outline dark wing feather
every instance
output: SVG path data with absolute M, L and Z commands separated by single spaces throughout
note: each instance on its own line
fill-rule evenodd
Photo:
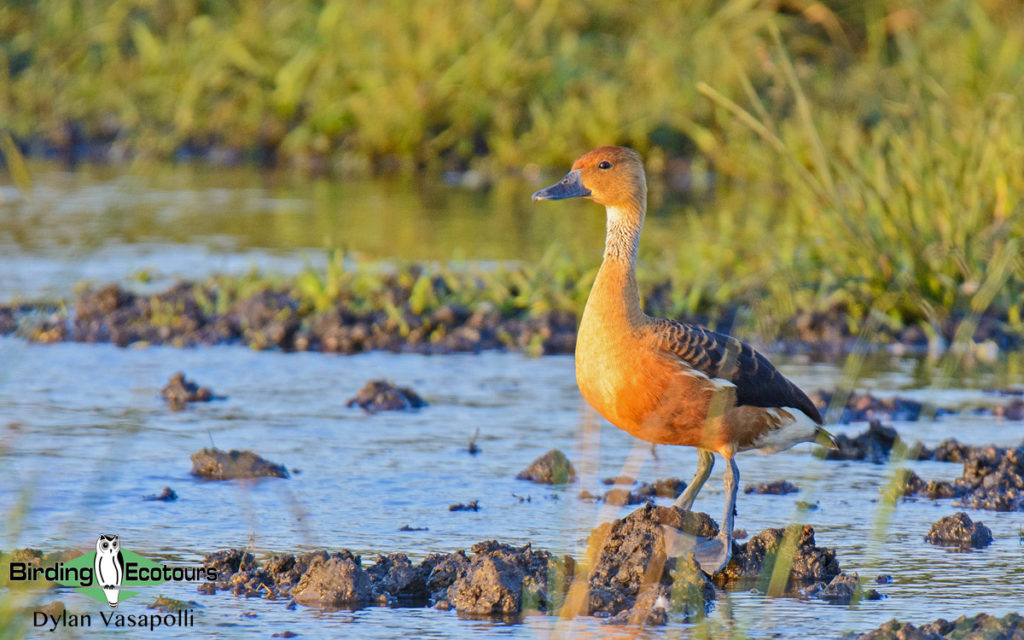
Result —
M 752 348 L 733 337 L 715 332 L 706 328 L 660 319 L 654 325 L 656 339 L 659 348 L 680 358 L 693 368 L 712 378 L 722 378 L 736 385 L 737 404 L 770 408 L 777 407 L 792 407 L 800 410 L 818 424 L 824 423 L 819 411 L 803 391 L 784 376 L 763 356 Z

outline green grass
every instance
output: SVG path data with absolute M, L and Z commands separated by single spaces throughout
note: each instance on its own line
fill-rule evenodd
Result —
M 43 138 L 60 143 L 67 121 L 148 158 L 167 158 L 183 144 L 272 148 L 303 166 L 320 159 L 341 173 L 387 168 L 434 171 L 474 166 L 496 176 L 511 168 L 528 174 L 539 166 L 565 166 L 581 151 L 598 144 L 627 143 L 645 153 L 655 207 L 660 200 L 661 176 L 688 170 L 698 182 L 713 178 L 712 196 L 686 214 L 686 236 L 642 244 L 641 280 L 671 285 L 665 295 L 654 295 L 656 313 L 712 319 L 736 310 L 763 335 L 778 335 L 801 314 L 839 312 L 852 332 L 919 325 L 932 337 L 952 319 L 988 313 L 1015 333 L 1022 333 L 1024 124 L 1019 116 L 1024 98 L 1024 6 L 1009 0 L 885 0 L 787 3 L 785 11 L 754 0 L 647 3 L 642 11 L 616 1 L 482 0 L 455 11 L 441 0 L 395 0 L 364 7 L 340 0 L 269 3 L 38 0 L 0 5 L 0 119 L 18 139 Z M 594 265 L 553 257 L 540 264 L 469 278 L 445 270 L 446 294 L 464 303 L 484 297 L 508 311 L 580 310 Z M 312 308 L 323 310 L 344 294 L 355 304 L 387 309 L 368 277 L 333 263 L 324 274 L 305 273 L 295 287 Z M 409 271 L 410 309 L 427 310 L 440 304 L 434 284 Z

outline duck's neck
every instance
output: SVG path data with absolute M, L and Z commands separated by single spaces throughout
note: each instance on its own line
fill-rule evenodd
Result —
M 609 329 L 618 330 L 625 326 L 634 327 L 642 323 L 644 316 L 641 306 L 635 271 L 635 265 L 639 239 L 644 218 L 644 202 L 638 202 L 635 208 L 607 207 L 607 231 L 604 258 L 587 304 L 588 312 L 592 309 L 602 325 Z
M 639 240 L 644 218 L 644 212 L 642 204 L 638 204 L 636 208 L 607 207 L 607 226 L 604 259 L 605 265 L 611 261 L 627 263 L 632 271 L 635 264 Z

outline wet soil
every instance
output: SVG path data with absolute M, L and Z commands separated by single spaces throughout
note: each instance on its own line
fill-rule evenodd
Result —
M 368 382 L 357 394 L 346 402 L 347 407 L 358 406 L 371 413 L 380 411 L 414 409 L 422 408 L 428 405 L 418 394 L 408 387 L 400 387 L 386 380 L 374 380 Z
M 191 474 L 205 479 L 214 480 L 245 479 L 263 477 L 290 478 L 289 474 L 286 468 L 282 465 L 267 461 L 251 451 L 245 450 L 231 450 L 227 452 L 214 448 L 205 448 L 191 455 L 192 465 Z
M 992 531 L 981 522 L 975 522 L 963 511 L 952 515 L 944 517 L 933 524 L 929 533 L 925 536 L 925 540 L 933 545 L 953 547 L 964 549 L 972 548 L 979 549 L 987 546 L 993 542 Z
M 526 468 L 517 474 L 516 479 L 526 480 L 541 484 L 564 484 L 572 481 L 576 478 L 575 470 L 571 463 L 563 452 L 557 449 L 552 449 L 536 459 Z
M 901 623 L 894 619 L 874 630 L 861 635 L 852 634 L 846 637 L 854 637 L 860 640 L 949 640 L 965 638 L 985 638 L 1013 640 L 1024 638 L 1024 617 L 1015 613 L 1011 613 L 999 619 L 988 614 L 981 613 L 974 616 L 962 616 L 951 622 L 941 618 L 918 627 L 910 623 Z

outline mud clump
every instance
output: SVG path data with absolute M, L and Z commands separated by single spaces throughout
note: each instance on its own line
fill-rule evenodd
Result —
M 809 598 L 816 598 L 832 604 L 843 605 L 848 605 L 861 600 L 880 600 L 881 596 L 876 589 L 865 589 L 861 586 L 858 574 L 849 575 L 841 573 L 827 583 L 819 582 L 810 587 L 801 590 L 801 594 Z
M 986 638 L 1015 639 L 1024 637 L 1024 617 L 1012 612 L 1000 619 L 988 614 L 981 613 L 971 617 L 963 616 L 951 622 L 941 618 L 918 627 L 910 623 L 901 623 L 894 619 L 867 633 L 857 636 L 857 640 L 951 640 L 955 638 Z
M 867 460 L 881 465 L 887 461 L 892 450 L 901 441 L 895 429 L 876 420 L 871 420 L 867 430 L 852 438 L 842 434 L 835 436 L 835 441 L 838 448 L 826 450 L 825 458 L 831 460 Z
M 1001 511 L 1024 511 L 1024 446 L 1013 448 L 1004 448 L 991 445 L 972 450 L 964 462 L 963 475 L 954 482 L 965 490 L 956 504 L 963 507 Z
M 415 566 L 404 553 L 386 555 L 378 555 L 375 564 L 367 570 L 373 591 L 379 603 L 384 605 L 421 606 L 427 603 L 430 595 L 427 588 L 427 581 L 434 564 L 427 561 Z
M 668 604 L 682 609 L 687 616 L 704 612 L 715 596 L 712 584 L 695 563 L 691 553 L 675 559 L 667 554 L 672 544 L 665 536 L 681 533 L 689 536 L 714 537 L 719 529 L 706 514 L 653 505 L 649 503 L 621 519 L 600 525 L 591 533 L 588 554 L 595 559 L 589 579 L 585 614 L 611 616 L 614 621 L 648 625 L 665 624 Z
M 243 479 L 265 477 L 289 478 L 289 474 L 286 468 L 282 465 L 270 462 L 247 450 L 232 450 L 227 452 L 214 448 L 206 448 L 191 455 L 192 465 L 191 474 L 205 479 L 216 480 Z
M 785 495 L 798 492 L 800 488 L 786 480 L 779 480 L 772 482 L 764 482 L 753 485 L 747 485 L 744 490 L 744 494 L 775 495 Z
M 947 481 L 924 481 L 915 473 L 908 469 L 900 469 L 895 484 L 898 494 L 904 496 L 922 496 L 931 499 L 941 499 L 957 497 L 963 494 L 963 489 Z
M 474 554 L 461 569 L 447 591 L 447 599 L 451 607 L 461 614 L 473 616 L 502 617 L 514 615 L 526 610 L 549 610 L 553 601 L 549 586 L 549 576 L 553 562 L 549 553 L 542 551 L 534 551 L 529 544 L 522 547 L 516 547 L 492 541 L 475 544 L 471 549 Z M 567 558 L 562 562 L 561 571 L 563 577 L 571 578 L 575 563 Z
M 1001 511 L 1024 511 L 1024 446 L 1013 448 L 990 445 L 981 447 L 962 445 L 953 440 L 946 440 L 932 454 L 934 459 L 963 462 L 963 475 L 952 483 L 934 481 L 926 483 L 911 471 L 903 471 L 904 477 L 899 488 L 904 496 L 922 495 L 931 498 L 956 498 L 954 505 L 968 508 Z
M 734 543 L 733 557 L 723 571 L 714 577 L 714 583 L 723 588 L 734 589 L 761 580 L 766 580 L 772 574 L 775 564 L 782 552 L 792 553 L 792 563 L 786 587 L 787 591 L 799 586 L 821 582 L 828 583 L 841 573 L 834 549 L 816 547 L 813 528 L 808 525 L 794 525 L 787 529 L 770 528 L 759 533 L 741 545 Z M 789 544 L 788 548 L 783 548 L 784 543 Z
M 216 396 L 209 388 L 201 386 L 185 377 L 184 372 L 177 372 L 171 376 L 168 382 L 161 390 L 161 395 L 167 402 L 170 408 L 175 411 L 182 411 L 189 403 L 200 402 L 207 402 L 215 400 L 225 399 L 221 396 Z
M 847 398 L 838 422 L 845 423 L 874 420 L 901 421 L 914 421 L 918 420 L 924 407 L 922 403 L 909 399 L 896 396 L 888 398 L 879 398 L 867 393 L 862 394 L 853 392 Z M 811 394 L 811 399 L 814 403 L 823 413 L 831 404 L 835 394 L 825 390 L 820 389 Z
M 361 557 L 346 550 L 338 552 L 317 551 L 299 555 L 275 555 L 259 564 L 250 552 L 234 549 L 208 554 L 203 566 L 217 573 L 217 582 L 200 584 L 199 592 L 210 594 L 218 590 L 231 592 L 238 596 L 278 599 L 292 597 L 297 604 L 326 609 L 354 608 L 366 606 L 434 606 L 440 609 L 454 609 L 464 615 L 504 619 L 515 616 L 525 610 L 548 610 L 551 606 L 555 585 L 561 590 L 571 581 L 575 565 L 570 557 L 555 561 L 547 552 L 533 550 L 530 544 L 518 547 L 487 540 L 472 546 L 470 555 L 461 550 L 448 554 L 432 554 L 416 565 L 404 554 L 378 555 L 373 565 L 363 568 Z M 556 583 L 548 583 L 556 575 Z
M 532 462 L 527 468 L 517 474 L 516 479 L 526 480 L 541 484 L 563 484 L 573 481 L 576 476 L 574 468 L 564 453 L 557 449 L 552 449 Z
M 965 512 L 960 512 L 943 518 L 933 524 L 929 533 L 925 536 L 925 540 L 934 545 L 952 547 L 963 549 L 973 548 L 978 549 L 983 548 L 992 543 L 993 539 L 990 529 L 980 522 L 974 522 Z
M 400 387 L 386 380 L 375 380 L 368 382 L 356 395 L 347 401 L 346 406 L 351 407 L 358 406 L 371 413 L 394 410 L 416 409 L 424 407 L 429 405 L 421 397 L 408 387 Z
M 370 603 L 374 597 L 369 575 L 362 569 L 359 557 L 347 552 L 343 554 L 336 554 L 326 559 L 318 558 L 313 560 L 299 582 L 292 590 L 292 596 L 298 604 L 329 609 L 358 606 Z

